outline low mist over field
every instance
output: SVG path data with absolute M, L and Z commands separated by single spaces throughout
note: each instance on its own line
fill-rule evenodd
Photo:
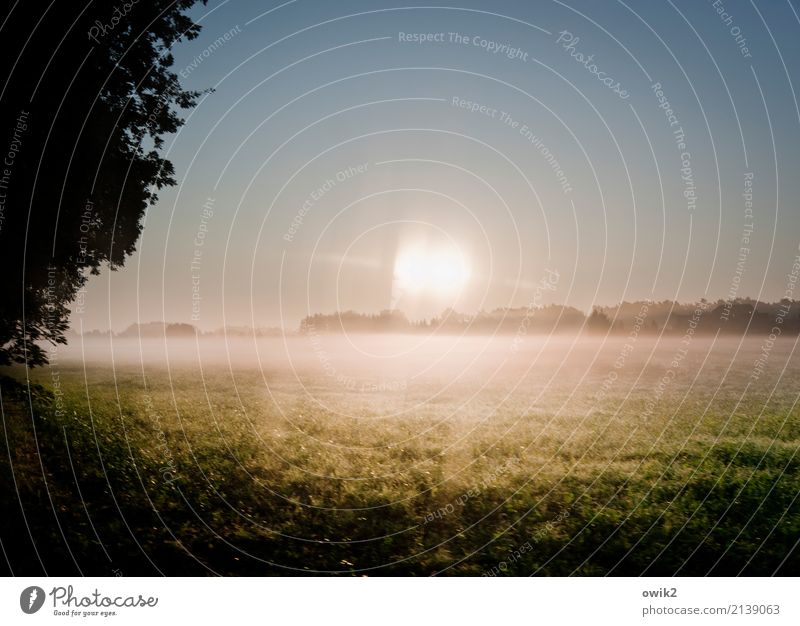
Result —
M 88 367 L 140 364 L 144 371 L 169 367 L 207 369 L 213 374 L 252 370 L 264 373 L 266 387 L 270 377 L 296 378 L 299 384 L 307 377 L 327 379 L 330 386 L 344 389 L 379 383 L 409 386 L 434 382 L 474 384 L 475 380 L 482 381 L 477 391 L 512 384 L 546 386 L 567 377 L 576 391 L 592 392 L 592 383 L 604 374 L 639 383 L 644 391 L 653 376 L 668 370 L 688 383 L 695 374 L 710 373 L 729 366 L 737 379 L 749 373 L 758 383 L 765 367 L 776 372 L 793 362 L 796 336 L 782 339 L 702 336 L 691 338 L 641 336 L 632 340 L 629 336 L 557 335 L 441 335 L 437 336 L 362 333 L 346 335 L 338 333 L 265 337 L 232 336 L 165 338 L 80 337 L 56 353 L 60 363 L 85 362 Z
M 792 384 L 800 375 L 794 339 L 696 337 L 687 343 L 678 338 L 546 336 L 423 336 L 330 334 L 311 337 L 160 339 L 91 338 L 69 344 L 48 367 L 32 372 L 32 381 L 53 390 L 52 397 L 35 400 L 38 437 L 55 506 L 79 487 L 88 509 L 59 508 L 70 546 L 81 545 L 81 567 L 100 573 L 124 561 L 126 573 L 234 573 L 267 574 L 302 572 L 452 574 L 683 574 L 793 572 L 800 566 L 796 556 L 785 557 L 797 538 L 799 428 Z M 41 498 L 33 458 L 24 456 L 25 422 L 13 422 L 7 437 L 17 451 L 16 468 L 32 482 L 21 494 L 28 506 Z M 70 559 L 46 518 L 29 520 L 44 560 L 71 572 Z M 69 449 L 72 467 L 51 462 Z M 123 520 L 144 547 L 146 558 L 124 529 Z M 24 523 L 12 515 L 5 524 Z
M 145 339 L 91 338 L 71 344 L 48 369 L 54 381 L 63 369 L 87 368 L 89 386 L 99 374 L 111 386 L 117 373 L 125 377 L 118 385 L 134 396 L 147 393 L 150 385 L 167 386 L 187 401 L 190 414 L 219 400 L 225 406 L 241 402 L 240 391 L 258 399 L 284 421 L 282 428 L 295 428 L 292 416 L 305 407 L 324 428 L 330 419 L 413 419 L 415 423 L 482 422 L 487 426 L 510 416 L 524 424 L 532 415 L 577 418 L 599 413 L 629 428 L 647 427 L 649 419 L 691 406 L 697 420 L 704 420 L 706 410 L 718 413 L 721 401 L 768 401 L 771 389 L 790 383 L 800 366 L 795 339 L 697 337 L 688 339 L 647 337 L 541 336 L 445 336 L 431 337 L 383 334 L 321 335 L 260 338 Z M 257 424 L 261 412 L 250 416 L 245 405 L 240 409 Z M 349 446 L 348 434 L 334 444 Z M 715 400 L 704 408 L 700 396 Z M 225 409 L 215 415 L 220 420 L 228 419 Z M 36 372 L 35 380 L 47 379 L 46 373 Z

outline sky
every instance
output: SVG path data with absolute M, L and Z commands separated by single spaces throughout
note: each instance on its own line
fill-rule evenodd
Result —
M 368 313 L 396 307 L 415 319 L 430 317 L 449 307 L 465 312 L 556 303 L 582 308 L 642 299 L 691 301 L 746 296 L 767 300 L 784 298 L 800 240 L 800 144 L 798 8 L 787 2 L 625 1 L 438 1 L 435 6 L 377 1 L 210 2 L 191 11 L 204 30 L 196 40 L 176 45 L 174 70 L 187 90 L 212 88 L 186 116 L 186 124 L 164 144 L 180 184 L 161 192 L 159 202 L 149 209 L 138 250 L 121 270 L 92 277 L 72 320 L 73 328 L 121 330 L 137 321 L 189 322 L 205 330 L 227 326 L 296 326 L 306 314 L 350 309 Z

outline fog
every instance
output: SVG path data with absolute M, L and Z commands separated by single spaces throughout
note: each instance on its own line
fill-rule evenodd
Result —
M 160 369 L 200 369 L 205 372 L 256 370 L 267 375 L 324 380 L 353 391 L 363 383 L 382 385 L 378 390 L 416 383 L 450 384 L 454 382 L 486 385 L 545 384 L 549 381 L 572 385 L 608 378 L 640 382 L 667 372 L 676 379 L 690 378 L 701 372 L 706 379 L 722 381 L 728 369 L 728 379 L 754 376 L 754 383 L 779 374 L 784 367 L 796 367 L 795 338 L 770 342 L 766 337 L 740 338 L 697 337 L 687 343 L 678 338 L 637 337 L 539 336 L 484 336 L 352 335 L 323 335 L 258 338 L 233 337 L 166 339 L 77 338 L 51 354 L 51 368 L 78 362 L 93 367 Z

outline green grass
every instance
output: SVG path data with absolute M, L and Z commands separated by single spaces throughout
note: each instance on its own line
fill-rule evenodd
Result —
M 148 366 L 144 382 L 140 368 L 88 366 L 65 362 L 58 369 L 64 395 L 59 403 L 39 392 L 31 405 L 3 384 L 4 438 L 2 443 L 3 545 L 16 573 L 93 574 L 229 574 L 258 575 L 324 572 L 351 574 L 545 575 L 800 574 L 800 552 L 793 547 L 800 537 L 800 421 L 794 408 L 796 367 L 768 400 L 777 373 L 763 379 L 737 404 L 749 370 L 744 360 L 717 391 L 719 371 L 703 372 L 690 390 L 695 370 L 682 371 L 645 422 L 640 419 L 662 370 L 648 370 L 634 388 L 635 369 L 621 379 L 598 406 L 590 402 L 604 368 L 572 395 L 578 377 L 562 376 L 542 398 L 540 380 L 519 375 L 522 385 L 504 402 L 511 385 L 499 384 L 470 399 L 471 384 L 457 385 L 432 402 L 439 380 L 419 381 L 402 392 L 358 393 L 341 389 L 324 376 L 304 378 L 318 401 L 303 395 L 292 374 L 275 370 L 262 375 L 256 368 L 203 370 L 184 365 L 170 371 Z M 51 371 L 34 371 L 33 381 L 52 389 Z M 387 410 L 408 412 L 387 418 Z

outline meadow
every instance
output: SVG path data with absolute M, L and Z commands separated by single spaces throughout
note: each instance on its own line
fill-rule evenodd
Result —
M 14 574 L 177 575 L 290 575 L 294 574 L 387 575 L 800 575 L 800 455 L 800 412 L 796 406 L 800 368 L 793 339 L 778 340 L 756 368 L 764 340 L 697 337 L 687 346 L 676 339 L 531 336 L 512 345 L 512 337 L 321 336 L 223 340 L 78 341 L 52 355 L 50 365 L 30 371 L 32 395 L 3 378 L 0 479 L 4 512 L 0 526 L 4 552 Z M 3 375 L 25 381 L 25 370 L 8 367 Z

